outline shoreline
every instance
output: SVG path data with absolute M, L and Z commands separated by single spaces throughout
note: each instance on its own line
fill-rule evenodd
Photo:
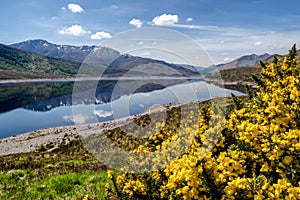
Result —
M 180 77 L 174 76 L 156 76 L 146 77 L 148 76 L 142 77 L 144 76 L 139 77 L 135 77 L 111 76 L 112 77 L 107 76 L 103 76 L 103 77 L 78 77 L 58 78 L 47 78 L 27 79 L 6 79 L 0 80 L 0 84 L 9 84 L 28 83 L 47 82 L 65 82 L 84 81 L 91 81 L 110 80 L 136 80 L 143 79 L 141 80 L 148 79 L 188 79 L 203 80 L 203 77 L 193 76 L 178 76 Z
M 23 83 L 27 83 L 44 82 L 48 82 L 67 81 L 65 82 L 75 80 L 75 78 L 60 78 L 52 79 L 44 78 L 42 79 L 10 79 L 0 80 L 0 84 L 12 84 Z
M 70 142 L 71 140 L 80 139 L 80 136 L 85 136 L 81 133 L 92 134 L 96 132 L 100 132 L 107 129 L 113 129 L 131 122 L 134 116 L 130 116 L 125 118 L 98 123 L 80 125 L 64 126 L 49 128 L 41 129 L 34 131 L 12 136 L 6 138 L 0 139 L 0 156 L 8 155 L 13 154 L 26 153 L 34 151 L 41 145 L 55 145 L 51 150 L 55 149 L 61 144 Z
M 213 84 L 220 87 L 227 89 L 235 90 L 244 93 L 246 93 L 246 89 L 245 86 L 246 84 L 251 88 L 255 90 L 259 89 L 258 88 L 257 84 L 253 82 L 245 81 L 233 81 L 223 80 L 217 79 L 203 78 L 203 81 L 207 82 L 205 83 Z
M 12 136 L 6 138 L 0 139 L 0 156 L 3 156 L 13 154 L 28 153 L 36 150 L 41 145 L 50 145 L 55 146 L 48 150 L 53 150 L 57 148 L 60 144 L 64 143 L 68 143 L 73 140 L 93 134 L 98 133 L 104 130 L 108 130 L 124 126 L 134 121 L 134 119 L 141 117 L 147 114 L 157 113 L 165 111 L 164 105 L 155 105 L 157 106 L 148 109 L 143 113 L 118 119 L 111 120 L 109 121 L 90 124 L 79 125 L 65 126 L 41 129 L 34 131 Z M 180 106 L 180 104 L 174 104 L 172 107 Z
M 221 86 L 221 85 L 225 86 L 225 87 L 229 85 L 244 86 L 246 83 L 249 87 L 256 88 L 257 88 L 257 84 L 253 83 L 255 82 L 243 81 L 230 81 L 217 79 L 203 78 L 202 80 L 208 83 L 212 83 L 216 85 Z

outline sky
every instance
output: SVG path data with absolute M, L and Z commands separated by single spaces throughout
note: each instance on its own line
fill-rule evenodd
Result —
M 197 43 L 208 55 L 214 64 L 224 63 L 246 54 L 257 54 L 270 53 L 285 54 L 292 45 L 300 42 L 300 2 L 292 0 L 250 0 L 246 1 L 238 0 L 143 0 L 136 1 L 128 0 L 32 0 L 22 1 L 18 0 L 8 0 L 0 6 L 0 44 L 10 44 L 32 39 L 43 39 L 56 44 L 85 45 L 100 45 L 112 39 L 120 34 L 146 28 L 162 28 L 175 31 L 186 36 Z M 172 44 L 178 42 L 177 48 L 181 48 L 185 44 L 173 40 Z M 195 50 L 187 51 L 188 54 L 197 57 Z M 145 56 L 151 57 L 151 53 L 144 52 Z M 204 66 L 209 63 L 199 63 Z

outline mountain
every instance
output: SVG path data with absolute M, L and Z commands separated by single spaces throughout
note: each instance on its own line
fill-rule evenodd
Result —
M 164 75 L 169 76 L 177 74 L 178 75 L 199 75 L 198 71 L 193 66 L 176 64 L 171 64 L 164 61 L 147 58 L 144 58 L 121 53 L 113 49 L 106 47 L 86 46 L 82 46 L 60 45 L 50 43 L 44 40 L 30 40 L 19 43 L 13 44 L 10 46 L 17 48 L 39 54 L 50 57 L 68 60 L 68 61 L 84 63 L 90 65 L 89 71 L 92 72 L 96 70 L 101 71 L 105 70 L 105 74 L 109 76 L 121 76 L 122 74 L 130 72 L 132 76 L 133 75 Z M 96 66 L 98 69 L 92 68 Z
M 108 66 L 109 69 L 118 69 L 127 73 L 129 72 L 132 75 L 141 75 L 148 76 L 146 75 L 159 76 L 170 76 L 191 75 L 199 75 L 199 73 L 184 66 L 185 65 L 167 63 L 167 62 L 161 60 L 157 60 L 148 58 L 144 58 L 125 54 L 126 55 L 121 55 Z
M 226 81 L 232 82 L 234 81 L 238 81 L 242 82 L 244 81 L 253 82 L 252 75 L 254 75 L 258 77 L 260 77 L 261 69 L 261 67 L 259 63 L 258 63 L 248 67 L 241 67 L 229 69 L 225 69 L 220 71 L 220 74 L 223 80 Z M 273 56 L 269 56 L 266 60 L 265 58 L 264 63 L 268 63 L 268 64 L 272 63 L 273 60 L 275 55 L 271 55 Z M 300 63 L 300 50 L 297 51 L 296 59 L 297 63 Z M 282 62 L 285 55 L 276 55 L 277 59 Z M 206 76 L 209 78 L 215 78 L 213 73 L 211 76 Z
M 63 45 L 59 45 L 53 44 L 45 40 L 38 39 L 36 40 L 30 40 L 10 45 L 11 46 L 20 49 L 43 55 L 45 56 L 73 61 L 82 62 L 86 57 L 86 56 L 90 54 L 96 46 L 79 46 Z
M 53 58 L 48 57 L 26 51 L 20 50 L 6 45 L 0 44 L 0 79 L 12 79 L 35 78 L 47 78 L 68 77 L 76 75 L 80 65 L 78 62 L 70 62 L 65 60 Z
M 196 66 L 189 65 L 185 64 L 180 65 L 185 68 L 189 69 L 197 73 L 203 73 L 207 68 L 206 67 Z
M 235 60 L 228 63 L 216 65 L 213 65 L 209 67 L 204 71 L 208 73 L 213 73 L 218 72 L 222 70 L 232 69 L 236 68 L 245 67 L 250 67 L 257 64 L 261 61 L 264 61 L 271 57 L 271 55 L 266 53 L 265 54 L 259 55 L 254 54 L 242 56 L 242 57 L 235 59 Z

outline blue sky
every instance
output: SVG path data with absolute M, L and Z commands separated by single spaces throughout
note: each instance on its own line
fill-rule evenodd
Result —
M 246 1 L 238 0 L 150 0 L 141 0 L 137 1 L 125 0 L 54 0 L 28 0 L 24 1 L 18 0 L 8 0 L 0 7 L 0 43 L 9 44 L 31 39 L 44 39 L 57 44 L 92 45 L 98 45 L 121 32 L 148 27 L 161 27 L 175 30 L 192 38 L 207 51 L 214 63 L 227 62 L 242 55 L 253 53 L 259 54 L 266 53 L 286 53 L 293 43 L 298 43 L 300 39 L 300 5 L 298 1 L 287 0 L 283 1 L 275 0 L 250 0 Z

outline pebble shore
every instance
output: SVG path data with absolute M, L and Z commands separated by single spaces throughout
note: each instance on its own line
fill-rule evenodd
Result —
M 164 107 L 162 105 L 158 105 L 149 109 L 143 113 L 138 115 L 125 117 L 126 118 L 117 119 L 105 122 L 91 124 L 68 126 L 59 127 L 51 128 L 47 128 L 14 136 L 8 137 L 9 138 L 0 139 L 0 155 L 5 155 L 23 153 L 31 152 L 36 150 L 41 145 L 51 145 L 55 148 L 62 143 L 67 143 L 72 140 L 87 136 L 92 134 L 99 133 L 104 130 L 117 128 L 133 122 L 133 119 L 140 116 L 151 113 L 164 111 Z

